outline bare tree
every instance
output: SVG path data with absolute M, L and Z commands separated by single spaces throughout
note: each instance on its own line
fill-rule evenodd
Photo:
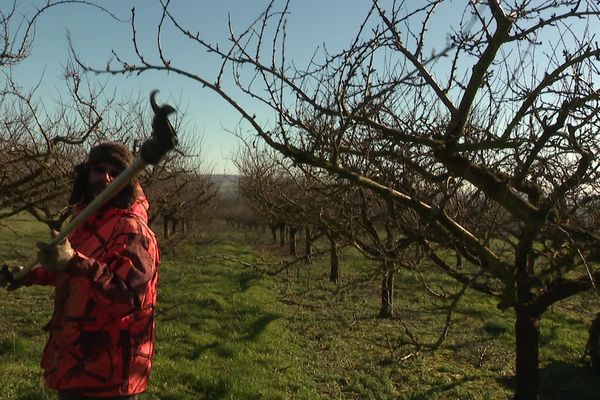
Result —
M 163 236 L 167 238 L 176 233 L 178 228 L 185 234 L 188 227 L 192 227 L 206 218 L 212 207 L 210 207 L 216 196 L 216 186 L 209 175 L 201 174 L 194 171 L 187 171 L 170 166 L 157 173 L 151 174 L 146 182 L 151 209 L 150 219 L 151 223 L 160 217 L 163 225 Z
M 234 161 L 241 176 L 239 182 L 239 192 L 243 199 L 261 215 L 273 233 L 273 243 L 275 243 L 277 233 L 279 233 L 279 243 L 282 248 L 286 243 L 290 245 L 289 253 L 296 256 L 295 239 L 296 232 L 307 223 L 304 204 L 299 197 L 306 193 L 300 188 L 301 183 L 297 171 L 292 171 L 289 166 L 284 163 L 269 150 L 252 148 L 246 144 L 239 153 Z
M 42 102 L 36 95 L 37 86 L 29 90 L 24 89 L 13 79 L 12 72 L 31 53 L 34 40 L 36 23 L 51 7 L 81 5 L 95 8 L 117 19 L 104 8 L 86 1 L 74 0 L 49 1 L 28 13 L 19 8 L 22 4 L 15 2 L 0 6 L 0 74 L 3 78 L 4 87 L 0 88 L 0 123 L 2 127 L 0 134 L 0 212 L 0 218 L 26 211 L 53 229 L 58 229 L 71 211 L 65 206 L 74 161 L 83 157 L 82 145 L 98 137 L 101 123 L 110 104 L 101 104 L 100 95 L 102 88 L 91 88 L 72 66 L 66 68 L 64 79 L 67 85 L 67 95 L 54 103 Z
M 106 8 L 90 1 L 82 0 L 49 0 L 43 3 L 38 7 L 26 11 L 18 7 L 23 6 L 16 0 L 11 3 L 5 1 L 0 8 L 0 70 L 2 74 L 6 73 L 5 69 L 12 67 L 20 63 L 30 55 L 35 37 L 35 30 L 36 22 L 50 9 L 68 5 L 72 6 L 77 5 L 95 8 L 101 12 L 108 15 L 115 20 L 120 20 Z
M 330 255 L 330 281 L 337 283 L 340 279 L 339 250 L 341 246 L 341 236 L 329 228 L 325 222 L 327 220 L 335 220 L 333 214 L 339 210 L 334 206 L 336 199 L 329 195 L 330 191 L 343 191 L 339 184 L 316 169 L 295 165 L 269 149 L 250 146 L 246 143 L 234 161 L 241 175 L 239 183 L 239 191 L 246 203 L 260 214 L 271 230 L 274 245 L 277 241 L 278 232 L 280 248 L 288 244 L 288 254 L 304 258 L 307 264 L 311 263 L 315 241 L 324 236 L 329 239 Z M 297 240 L 302 231 L 304 235 L 304 251 L 302 256 L 297 246 Z
M 105 71 L 125 74 L 159 70 L 186 76 L 225 98 L 262 140 L 295 162 L 312 165 L 376 193 L 400 207 L 410 208 L 425 229 L 413 229 L 412 236 L 436 265 L 453 278 L 498 299 L 498 307 L 515 309 L 516 361 L 516 399 L 535 399 L 538 388 L 539 319 L 550 305 L 595 286 L 600 274 L 598 267 L 598 226 L 589 223 L 595 217 L 598 192 L 598 152 L 599 102 L 597 84 L 600 73 L 597 62 L 600 52 L 592 29 L 599 23 L 600 10 L 595 0 L 499 1 L 465 1 L 462 19 L 447 22 L 447 46 L 436 50 L 430 42 L 432 19 L 457 4 L 441 0 L 423 2 L 397 1 L 386 7 L 376 0 L 345 51 L 313 58 L 303 69 L 287 58 L 286 41 L 289 2 L 273 1 L 251 27 L 238 33 L 231 27 L 228 47 L 207 42 L 195 30 L 181 25 L 163 1 L 163 17 L 157 30 L 158 40 L 168 25 L 223 64 L 216 77 L 177 68 L 177 60 L 166 56 L 167 48 L 159 47 L 157 62 L 140 53 L 132 17 L 136 61 L 118 57 Z M 272 109 L 276 128 L 255 115 L 251 103 L 243 103 L 244 96 L 222 84 L 229 75 L 247 97 Z M 443 255 L 449 250 L 460 255 L 461 266 Z M 465 210 L 472 204 L 482 205 L 477 218 Z M 402 175 L 408 175 L 405 185 L 397 185 Z M 432 197 L 430 186 L 441 189 Z

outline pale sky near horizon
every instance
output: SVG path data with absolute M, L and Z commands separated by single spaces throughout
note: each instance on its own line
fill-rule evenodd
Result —
M 130 56 L 133 49 L 129 22 L 120 23 L 93 7 L 81 5 L 63 5 L 51 9 L 38 20 L 31 56 L 14 68 L 13 75 L 24 88 L 41 83 L 38 94 L 41 98 L 56 97 L 56 92 L 65 92 L 66 87 L 61 77 L 69 56 L 66 36 L 69 31 L 75 49 L 83 61 L 92 67 L 103 68 L 111 57 L 110 51 L 114 49 L 120 54 Z M 130 94 L 147 94 L 153 89 L 160 89 L 159 101 L 171 103 L 187 112 L 188 121 L 193 127 L 198 139 L 202 137 L 202 154 L 215 173 L 236 173 L 230 159 L 238 145 L 238 139 L 227 131 L 235 130 L 241 117 L 233 108 L 217 95 L 191 80 L 155 72 L 129 77 L 104 75 L 90 76 L 91 80 L 97 79 L 114 88 L 118 96 L 126 97 Z M 290 58 L 304 66 L 317 48 L 324 44 L 331 53 L 348 47 L 372 3 L 368 0 L 291 0 L 286 49 Z M 171 0 L 172 11 L 183 24 L 209 40 L 226 42 L 228 14 L 238 31 L 245 28 L 261 14 L 269 0 Z M 156 29 L 161 13 L 160 3 L 156 0 L 91 0 L 111 10 L 118 18 L 129 19 L 131 7 L 135 7 L 138 34 L 146 41 L 140 45 L 156 61 Z M 183 40 L 168 41 L 168 34 L 163 41 L 163 49 L 175 65 L 213 78 L 215 66 L 205 52 L 196 50 Z M 464 1 L 448 1 L 445 11 L 435 17 L 441 19 L 430 27 L 435 47 L 443 47 L 448 30 L 446 26 L 438 30 L 437 26 L 461 18 Z M 18 1 L 19 13 L 31 15 L 35 5 L 45 4 L 44 0 Z M 4 11 L 6 0 L 0 0 Z M 392 1 L 383 0 L 384 5 Z

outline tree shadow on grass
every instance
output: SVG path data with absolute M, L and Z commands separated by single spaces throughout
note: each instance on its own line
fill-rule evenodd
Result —
M 587 366 L 582 364 L 574 364 L 561 361 L 554 361 L 539 370 L 540 387 L 539 392 L 539 400 L 599 400 L 600 374 L 596 373 Z M 505 377 L 498 380 L 513 391 L 515 387 L 515 381 L 514 377 Z
M 240 291 L 245 291 L 254 285 L 254 282 L 260 279 L 262 279 L 262 277 L 259 273 L 255 272 L 247 271 L 243 271 L 240 275 L 238 279 L 238 282 L 240 286 Z
M 241 340 L 251 341 L 255 340 L 268 326 L 272 322 L 281 318 L 281 315 L 275 314 L 265 314 L 250 324 L 246 330 L 245 335 L 241 336 Z M 186 358 L 189 359 L 198 359 L 205 353 L 212 350 L 217 353 L 220 357 L 227 358 L 231 357 L 233 354 L 232 350 L 222 345 L 226 342 L 215 341 L 207 344 L 196 345 L 192 351 L 190 351 Z
M 155 314 L 158 319 L 162 322 L 171 321 L 189 321 L 190 313 L 182 306 L 193 306 L 198 308 L 204 310 L 204 314 L 219 313 L 223 311 L 223 307 L 217 300 L 208 298 L 208 299 L 182 301 L 171 304 L 163 304 L 161 303 Z M 203 317 L 208 318 L 209 314 Z
M 227 380 L 223 378 L 218 380 L 217 382 L 204 382 L 206 381 L 195 382 L 192 386 L 194 396 L 198 396 L 195 398 L 214 399 L 220 399 L 231 398 L 230 392 L 232 387 L 232 383 Z
M 261 317 L 252 323 L 248 328 L 247 334 L 242 338 L 249 341 L 254 340 L 264 331 L 271 322 L 277 319 L 281 318 L 281 315 L 275 314 L 266 314 Z
M 554 361 L 540 370 L 540 400 L 596 400 L 600 399 L 600 375 L 596 373 L 588 366 L 581 364 L 572 364 L 560 361 Z
M 212 399 L 231 399 L 231 393 L 232 383 L 226 378 L 219 378 L 215 381 L 208 381 L 205 379 L 188 373 L 187 380 L 190 385 L 190 389 L 186 393 L 176 394 L 159 392 L 157 397 L 142 397 L 143 399 L 178 400 L 186 400 L 190 399 L 199 400 Z

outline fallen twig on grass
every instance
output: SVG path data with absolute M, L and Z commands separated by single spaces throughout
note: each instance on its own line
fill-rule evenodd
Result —
M 241 265 L 248 268 L 251 268 L 259 272 L 263 273 L 267 273 L 268 272 L 254 264 L 243 261 L 237 258 L 227 256 L 223 255 L 212 255 L 208 256 L 202 256 L 195 258 L 198 260 L 221 260 L 230 261 Z
M 306 255 L 302 257 L 298 257 L 294 259 L 284 263 L 277 269 L 267 273 L 272 276 L 279 274 L 294 265 L 302 261 L 304 261 L 311 257 L 319 256 L 329 251 L 330 250 L 324 250 L 322 251 L 317 253 L 309 254 L 311 255 Z
M 478 357 L 477 368 L 482 368 L 484 363 L 488 358 L 488 351 L 492 346 L 493 343 L 489 343 L 487 346 L 483 346 L 483 347 L 480 351 Z
M 269 263 L 265 261 L 262 265 L 259 265 L 247 262 L 237 258 L 224 255 L 220 255 L 202 256 L 196 258 L 198 259 L 213 259 L 229 261 L 239 264 L 247 268 L 253 269 L 263 274 L 274 276 L 286 270 L 292 266 L 311 257 L 318 256 L 323 254 L 327 251 L 323 251 L 318 253 L 314 253 L 306 256 L 298 257 L 292 260 L 275 263 Z M 272 267 L 276 269 L 271 270 L 267 267 Z
M 400 358 L 399 361 L 405 361 L 411 358 L 418 356 L 420 353 L 420 351 L 415 351 L 417 352 L 410 353 Z

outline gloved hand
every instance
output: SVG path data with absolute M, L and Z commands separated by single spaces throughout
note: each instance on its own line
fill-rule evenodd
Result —
M 38 261 L 43 267 L 52 272 L 57 273 L 61 272 L 74 255 L 74 251 L 71 246 L 67 238 L 66 238 L 55 247 L 44 242 L 39 242 L 36 244 L 39 250 L 37 256 Z M 53 237 L 57 236 L 58 232 L 51 231 Z
M 22 266 L 18 266 L 10 267 L 5 264 L 0 270 L 0 288 L 5 287 L 9 291 L 15 290 L 21 286 L 19 282 L 14 280 L 14 274 L 23 268 Z

